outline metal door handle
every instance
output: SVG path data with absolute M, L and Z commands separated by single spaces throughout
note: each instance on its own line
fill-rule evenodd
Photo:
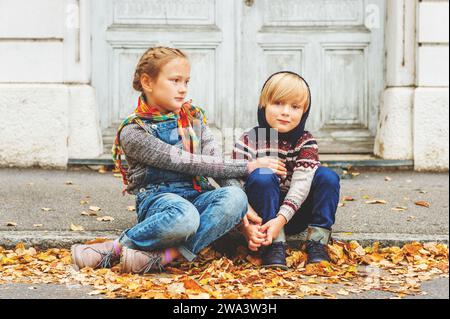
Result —
M 249 7 L 253 6 L 254 2 L 254 0 L 244 0 L 245 5 Z

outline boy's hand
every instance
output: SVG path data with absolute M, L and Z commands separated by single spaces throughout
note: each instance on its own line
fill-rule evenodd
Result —
M 253 251 L 257 251 L 258 249 L 266 239 L 266 235 L 259 230 L 262 224 L 262 220 L 249 204 L 247 215 L 243 217 L 243 222 L 240 231 L 243 233 L 247 240 L 249 249 Z
M 262 245 L 267 246 L 272 244 L 273 240 L 273 239 L 277 238 L 282 228 L 286 225 L 287 221 L 286 220 L 283 216 L 279 215 L 277 217 L 269 221 L 260 228 L 260 231 L 266 233 L 266 239 L 262 244 Z

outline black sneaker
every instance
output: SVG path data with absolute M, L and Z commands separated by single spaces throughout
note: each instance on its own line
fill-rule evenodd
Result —
M 289 270 L 286 264 L 286 260 L 285 243 L 281 242 L 276 242 L 269 246 L 263 247 L 261 250 L 262 263 L 263 262 L 262 266 L 266 268 L 278 268 L 284 270 Z
M 329 256 L 325 245 L 317 241 L 312 240 L 308 240 L 306 244 L 306 252 L 308 256 L 307 263 L 308 264 L 315 263 L 319 263 L 323 261 L 325 261 L 330 262 L 330 258 Z

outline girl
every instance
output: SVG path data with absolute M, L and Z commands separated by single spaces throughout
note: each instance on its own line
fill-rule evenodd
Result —
M 138 224 L 122 233 L 120 237 L 113 241 L 88 245 L 74 245 L 71 250 L 73 262 L 79 267 L 109 267 L 120 261 L 122 272 L 145 273 L 154 270 L 162 270 L 164 265 L 181 256 L 190 261 L 194 260 L 198 252 L 233 228 L 247 212 L 248 204 L 245 193 L 237 187 L 231 186 L 215 190 L 204 176 L 216 177 L 222 186 L 231 185 L 237 181 L 220 179 L 244 177 L 258 168 L 265 167 L 280 175 L 286 174 L 284 164 L 276 160 L 252 161 L 224 161 L 206 121 L 203 110 L 185 101 L 190 74 L 190 64 L 185 53 L 177 49 L 158 47 L 149 49 L 141 58 L 135 72 L 133 87 L 141 93 L 136 110 L 119 127 L 113 152 L 116 165 L 122 173 L 127 192 L 136 195 L 136 207 Z M 125 170 L 121 164 L 121 154 L 126 156 L 129 169 Z
M 286 269 L 284 228 L 288 234 L 296 234 L 308 229 L 306 248 L 308 255 L 308 263 L 330 261 L 326 248 L 331 236 L 331 228 L 335 221 L 335 215 L 339 199 L 340 184 L 338 174 L 328 169 L 320 166 L 317 143 L 311 134 L 304 129 L 311 107 L 311 96 L 309 87 L 305 80 L 298 74 L 286 71 L 273 74 L 264 84 L 260 98 L 260 105 L 258 109 L 258 118 L 259 126 L 245 132 L 235 146 L 233 154 L 234 159 L 258 159 L 274 153 L 286 162 L 287 176 L 279 178 L 271 171 L 263 168 L 253 171 L 246 180 L 245 189 L 251 208 L 244 220 L 242 231 L 246 237 L 250 249 L 255 251 L 261 248 L 263 264 L 268 267 L 278 267 Z M 257 214 L 262 217 L 262 224 L 255 222 Z

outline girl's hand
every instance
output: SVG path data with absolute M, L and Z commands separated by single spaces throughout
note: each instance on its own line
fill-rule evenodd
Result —
M 253 251 L 257 251 L 260 246 L 266 241 L 266 235 L 258 230 L 260 229 L 260 225 L 249 222 L 247 216 L 244 216 L 243 220 L 243 224 L 240 229 L 240 230 L 244 235 L 248 243 L 248 245 L 249 249 Z
M 267 246 L 271 245 L 273 241 L 273 239 L 277 238 L 282 228 L 286 225 L 287 221 L 286 220 L 283 216 L 279 215 L 277 217 L 271 220 L 262 226 L 261 225 L 260 231 L 266 233 L 266 239 L 262 244 L 262 245 Z
M 250 204 L 248 206 L 248 211 L 246 215 L 247 219 L 247 222 L 251 222 L 260 226 L 262 225 L 262 218 L 258 216 L 257 212 L 252 208 Z M 244 223 L 245 225 L 245 221 L 244 219 Z
M 259 158 L 254 161 L 248 163 L 248 166 L 247 164 L 249 174 L 250 174 L 255 170 L 259 168 L 267 168 L 271 169 L 274 173 L 282 177 L 284 177 L 287 175 L 287 171 L 286 166 L 284 162 L 278 158 L 268 157 L 262 157 L 264 158 Z

